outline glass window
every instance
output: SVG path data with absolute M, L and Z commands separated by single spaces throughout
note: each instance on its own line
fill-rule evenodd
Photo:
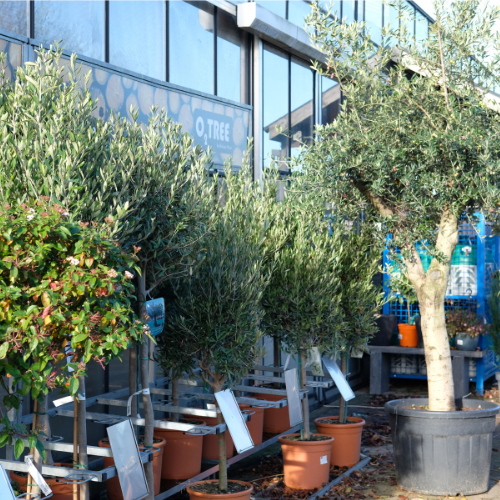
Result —
M 355 4 L 356 4 L 355 0 L 343 0 L 342 3 L 342 19 L 346 18 L 344 22 L 349 23 L 355 21 Z
M 281 126 L 283 131 L 289 130 L 289 116 L 288 112 L 289 106 L 289 76 L 289 60 L 286 54 L 273 47 L 266 45 L 263 52 L 263 122 L 264 126 L 263 135 L 263 149 L 264 167 L 270 166 L 270 155 L 277 159 L 285 159 L 288 155 L 288 138 L 276 130 L 276 126 Z
M 286 20 L 286 1 L 282 0 L 257 0 L 256 4 L 257 3 L 261 5 L 270 11 L 280 16 Z
M 203 92 L 214 94 L 214 6 L 206 2 L 196 1 L 192 2 L 182 1 L 168 2 L 169 10 L 169 81 L 173 83 Z
M 380 45 L 382 40 L 382 25 L 383 5 L 382 0 L 373 0 L 365 2 L 365 19 L 372 41 Z
M 408 5 L 405 8 L 402 13 L 404 17 L 404 23 L 406 28 L 408 32 L 408 36 L 410 37 L 414 37 L 415 33 L 415 9 Z
M 390 26 L 390 30 L 395 30 L 399 29 L 399 16 L 398 9 L 391 5 L 384 3 L 384 27 Z M 389 36 L 386 41 L 386 45 L 390 45 L 393 43 L 392 39 L 393 38 Z
M 112 1 L 109 5 L 109 51 L 110 63 L 161 80 L 166 80 L 166 27 L 165 2 L 159 1 Z
M 418 12 L 416 14 L 416 31 L 415 33 L 417 42 L 422 42 L 427 39 L 428 35 L 428 22 L 427 18 Z
M 217 95 L 237 102 L 248 103 L 249 83 L 249 52 L 248 35 L 244 30 L 238 29 L 235 18 L 219 8 L 217 15 Z
M 302 0 L 290 0 L 288 6 L 288 20 L 293 23 L 303 28 L 304 28 L 305 24 L 305 19 L 311 12 L 311 5 L 306 2 Z
M 16 1 L 0 1 L 0 28 L 8 30 L 18 34 L 28 36 L 27 30 L 28 8 L 28 2 Z
M 341 97 L 340 86 L 337 81 L 322 75 L 321 79 L 322 111 L 322 116 L 321 121 L 322 125 L 326 125 L 332 122 L 337 117 L 340 112 L 341 104 Z
M 291 156 L 295 156 L 298 152 L 298 148 L 304 143 L 312 143 L 314 120 L 313 108 L 314 96 L 314 73 L 311 69 L 308 63 L 292 58 L 291 67 L 291 133 L 292 137 L 291 142 Z
M 61 1 L 35 0 L 35 38 L 43 43 L 47 47 L 55 41 L 62 41 L 62 46 L 72 52 L 104 61 L 104 1 L 99 0 L 93 1 L 73 1 L 67 2 Z

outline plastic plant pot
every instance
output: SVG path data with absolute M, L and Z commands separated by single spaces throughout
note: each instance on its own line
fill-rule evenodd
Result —
M 334 439 L 326 435 L 329 439 L 318 441 L 299 441 L 287 439 L 287 437 L 296 436 L 300 436 L 300 434 L 290 434 L 278 438 L 282 448 L 284 469 L 284 482 L 287 487 L 297 489 L 311 489 L 320 488 L 329 481 L 329 474 L 332 445 Z M 310 434 L 318 436 L 319 434 Z
M 158 428 L 154 428 L 154 436 L 163 439 L 167 441 L 167 451 L 163 457 L 161 473 L 161 478 L 169 480 L 181 480 L 190 478 L 195 476 L 201 472 L 201 466 L 203 443 L 203 435 L 174 430 Z M 194 418 L 180 419 L 181 422 L 197 422 L 197 425 L 206 425 L 206 421 Z
M 208 460 L 219 460 L 219 455 L 218 440 L 219 438 L 217 434 L 208 434 L 203 437 L 203 441 L 202 458 Z M 228 459 L 233 457 L 234 451 L 234 445 L 229 431 L 225 431 L 226 443 L 226 451 Z M 203 419 L 206 423 L 207 426 L 214 426 L 218 425 L 216 417 L 203 417 Z
M 416 325 L 398 324 L 400 344 L 401 347 L 418 347 L 418 336 L 417 329 Z
M 280 434 L 287 431 L 291 428 L 289 417 L 289 411 L 287 406 L 280 408 L 272 408 L 264 410 L 264 418 L 263 433 Z M 285 398 L 285 396 L 274 395 L 270 394 L 259 394 L 259 398 L 270 401 L 278 401 Z
M 165 439 L 154 437 L 153 448 L 158 448 L 161 450 L 153 454 L 154 493 L 156 497 L 160 492 L 162 461 L 166 443 Z M 123 500 L 122 490 L 120 485 L 119 478 L 115 476 L 106 481 L 107 494 L 108 500 Z M 98 446 L 105 448 L 110 448 L 109 440 L 105 438 L 99 441 Z M 104 457 L 104 466 L 107 467 L 114 465 L 114 459 L 111 457 Z M 139 444 L 139 451 L 145 451 L 145 448 Z
M 397 319 L 395 314 L 391 314 L 389 315 L 380 315 L 376 320 L 378 330 L 375 334 L 369 341 L 369 345 L 376 346 L 387 346 L 391 345 L 391 341 L 393 333 L 395 329 Z
M 326 423 L 325 420 L 333 420 L 338 421 L 338 416 L 321 417 L 314 420 L 318 433 L 330 436 L 334 438 L 332 445 L 331 461 L 331 465 L 342 467 L 344 466 L 351 467 L 357 464 L 360 459 L 360 455 L 362 431 L 365 421 L 357 417 L 347 417 L 348 422 L 353 422 L 355 423 L 338 424 Z
M 478 345 L 479 340 L 479 336 L 471 337 L 464 333 L 457 333 L 455 337 L 455 346 L 457 350 L 471 351 L 475 351 Z
M 252 439 L 255 446 L 260 445 L 263 439 L 264 417 L 265 413 L 265 409 L 250 405 L 246 404 L 240 404 L 239 406 L 240 410 L 249 410 L 255 413 L 251 416 L 251 420 L 246 423 Z M 256 400 L 256 404 L 258 404 L 258 400 Z
M 187 487 L 187 491 L 190 497 L 190 500 L 214 500 L 224 498 L 224 499 L 239 500 L 250 500 L 251 494 L 253 490 L 253 486 L 249 483 L 243 481 L 229 480 L 228 483 L 238 483 L 248 486 L 247 490 L 242 491 L 237 493 L 219 493 L 221 494 L 206 493 L 197 491 L 193 491 L 192 488 L 195 485 L 205 483 L 218 483 L 218 480 L 210 480 L 206 481 L 202 481 L 192 484 Z
M 388 415 L 392 432 L 397 482 L 398 486 L 406 490 L 428 495 L 438 495 L 454 497 L 459 495 L 465 496 L 484 493 L 489 490 L 489 481 L 493 433 L 495 429 L 495 419 L 500 410 L 500 406 L 494 403 L 463 398 L 461 407 L 473 409 L 469 411 L 455 411 L 433 412 L 425 410 L 429 399 L 411 399 L 391 401 L 385 404 L 385 410 Z

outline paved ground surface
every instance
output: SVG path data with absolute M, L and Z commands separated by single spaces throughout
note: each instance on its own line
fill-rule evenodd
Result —
M 447 497 L 423 495 L 403 490 L 397 486 L 393 461 L 393 453 L 389 425 L 382 408 L 387 397 L 379 397 L 375 399 L 365 390 L 356 392 L 356 398 L 350 402 L 349 413 L 356 416 L 363 416 L 367 423 L 363 432 L 362 453 L 373 458 L 371 462 L 360 471 L 343 480 L 341 484 L 335 487 L 323 498 L 337 500 L 363 500 L 367 499 L 404 500 L 440 500 Z M 274 500 L 285 498 L 291 500 L 305 500 L 312 492 L 295 492 L 279 486 L 282 476 L 282 463 L 280 445 L 276 444 L 231 467 L 228 472 L 230 478 L 247 480 L 253 483 L 258 493 L 261 489 L 263 494 L 273 485 L 272 492 L 266 495 Z M 479 495 L 453 497 L 459 500 L 500 500 L 500 419 L 497 419 L 497 428 L 494 436 L 490 478 L 490 491 Z M 419 381 L 396 381 L 391 387 L 391 394 L 426 396 L 426 384 Z M 333 404 L 329 407 L 323 407 L 311 413 L 311 423 L 319 416 L 338 415 L 338 408 Z M 494 390 L 485 396 L 493 395 L 492 400 L 498 401 L 498 391 Z M 341 474 L 344 470 L 332 470 L 331 479 Z M 315 431 L 314 423 L 310 430 Z M 476 397 L 473 393 L 470 397 Z

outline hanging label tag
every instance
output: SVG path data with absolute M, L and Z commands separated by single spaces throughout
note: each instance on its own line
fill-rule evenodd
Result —
M 320 464 L 327 464 L 328 460 L 327 461 L 327 456 L 323 456 L 321 457 L 320 458 Z
M 401 334 L 399 334 L 398 337 L 401 341 L 403 339 L 403 335 Z
M 307 353 L 307 357 L 306 366 L 310 366 L 311 371 L 314 376 L 324 377 L 324 373 L 322 368 L 321 355 L 318 347 L 312 347 Z
M 463 340 L 461 339 L 457 339 L 457 344 L 459 345 L 463 345 Z
M 30 474 L 35 482 L 46 496 L 52 494 L 52 490 L 45 481 L 41 474 L 39 472 L 34 465 L 32 461 L 33 455 L 27 455 L 24 460 Z
M 208 403 L 207 406 L 207 410 L 215 410 L 217 409 L 215 404 L 212 404 Z
M 58 407 L 69 403 L 73 402 L 74 400 L 73 396 L 67 396 L 53 401 L 54 406 Z

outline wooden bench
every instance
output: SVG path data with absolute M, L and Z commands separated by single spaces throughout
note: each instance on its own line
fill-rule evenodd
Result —
M 390 369 L 391 363 L 390 358 L 392 354 L 419 355 L 424 355 L 424 348 L 413 348 L 394 346 L 368 346 L 370 351 L 370 394 L 380 394 L 389 391 Z M 471 351 L 451 350 L 453 376 L 456 398 L 461 398 L 469 393 L 469 359 L 474 358 L 481 359 L 487 355 L 488 349 L 480 351 Z M 410 375 L 405 378 L 411 378 Z

